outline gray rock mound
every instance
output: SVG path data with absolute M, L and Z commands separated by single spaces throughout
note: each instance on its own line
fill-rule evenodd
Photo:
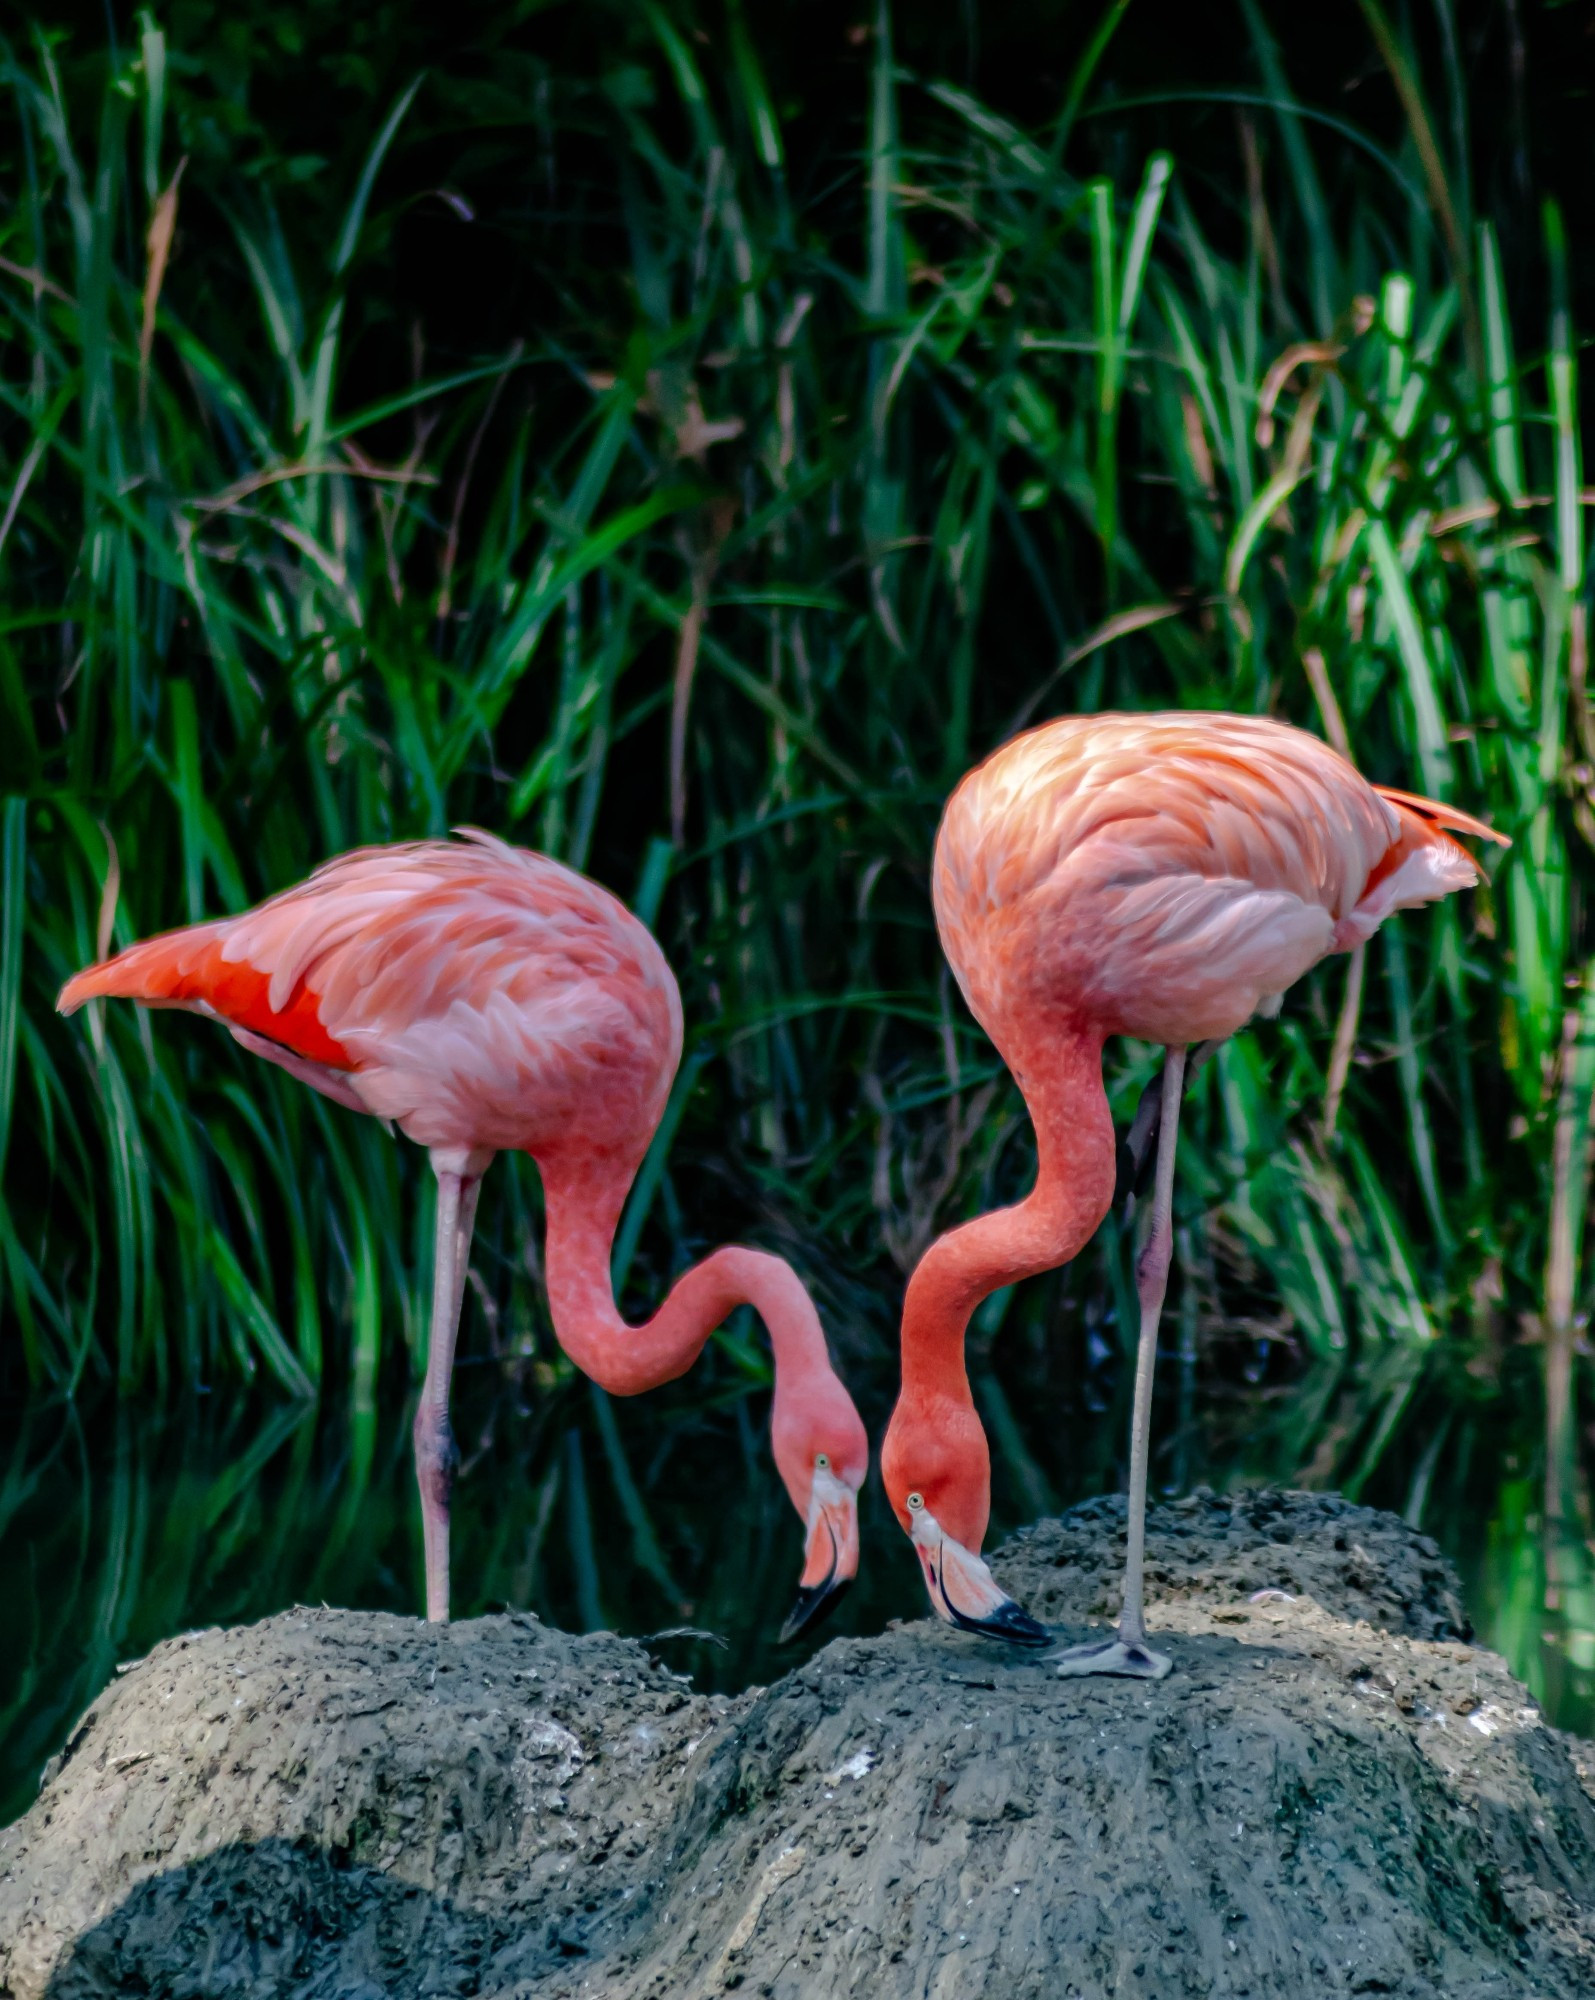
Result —
M 1269 1587 L 1310 1599 L 1333 1617 L 1416 1638 L 1440 1640 L 1471 1638 L 1454 1570 L 1433 1540 L 1416 1532 L 1398 1517 L 1327 1494 L 1263 1489 L 1220 1496 L 1206 1489 L 1150 1511 L 1146 1571 L 1148 1592 L 1160 1602 L 1242 1600 Z M 1117 1618 L 1127 1503 L 1121 1495 L 1083 1502 L 1059 1520 L 1044 1520 L 1016 1534 L 993 1558 L 1005 1586 L 1042 1622 L 1075 1624 L 1093 1618 Z
M 436 1630 L 397 1617 L 311 1610 L 167 1642 L 108 1689 L 81 1723 L 29 1815 L 0 1836 L 0 1994 L 19 2000 L 105 1995 L 367 2000 L 451 1993 L 543 2000 L 705 2000 L 724 1993 L 908 2000 L 1180 2000 L 1380 1993 L 1426 2000 L 1566 2000 L 1595 1993 L 1595 1812 L 1569 1750 L 1494 1656 L 1462 1641 L 1454 1580 L 1429 1545 L 1390 1518 L 1309 1496 L 1260 1495 L 1153 1510 L 1154 1624 L 1177 1666 L 1163 1684 L 1059 1681 L 1046 1659 L 922 1624 L 834 1644 L 773 1687 L 732 1698 L 698 1696 L 627 1640 L 568 1637 L 518 1615 Z M 1121 1513 L 1099 1502 L 1018 1536 L 995 1565 L 1032 1608 L 1080 1627 L 1111 1605 Z

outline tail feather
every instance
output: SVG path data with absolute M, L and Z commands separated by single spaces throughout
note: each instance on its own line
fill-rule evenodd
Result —
M 347 1049 L 328 1032 L 320 1017 L 318 995 L 300 979 L 279 1009 L 270 1004 L 271 974 L 243 961 L 224 956 L 229 925 L 203 924 L 153 937 L 71 977 L 58 995 L 57 1010 L 68 1015 L 90 999 L 102 997 L 128 998 L 147 1004 L 185 1007 L 217 1017 L 233 1027 L 276 1044 L 311 1063 L 348 1071 L 359 1067 Z
M 1370 874 L 1354 908 L 1340 919 L 1334 934 L 1334 949 L 1343 951 L 1368 940 L 1386 917 L 1401 909 L 1414 908 L 1472 887 L 1485 878 L 1477 858 L 1444 828 L 1477 832 L 1497 841 L 1503 838 L 1470 817 L 1424 799 L 1378 787 L 1380 794 L 1392 807 L 1399 823 L 1399 835 Z
M 192 977 L 197 961 L 216 945 L 215 926 L 201 925 L 155 936 L 126 948 L 109 959 L 79 971 L 65 983 L 57 1000 L 57 1011 L 69 1015 L 90 999 L 104 997 L 126 998 L 144 1002 L 203 1000 L 206 996 Z
M 1435 826 L 1490 841 L 1502 846 L 1511 846 L 1510 838 L 1475 817 L 1448 805 L 1387 786 L 1374 786 L 1375 792 L 1399 809 L 1404 808 Z

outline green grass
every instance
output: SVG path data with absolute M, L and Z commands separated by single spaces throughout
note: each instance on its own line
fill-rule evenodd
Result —
M 1334 959 L 1202 1076 L 1182 1153 L 1179 1293 L 1194 1353 L 1219 1376 L 1309 1368 L 1313 1388 L 1268 1407 L 1272 1466 L 1425 1511 L 1431 1413 L 1489 1404 L 1512 1342 L 1544 1341 L 1554 1504 L 1581 1506 L 1573 1383 L 1583 1316 L 1595 1019 L 1585 907 L 1595 832 L 1595 725 L 1588 698 L 1580 350 L 1557 206 L 1509 288 L 1495 222 L 1470 208 L 1467 116 L 1372 0 L 1361 11 L 1406 118 L 1393 149 L 1298 101 L 1257 0 L 1244 0 L 1248 73 L 1227 177 L 1190 173 L 1099 80 L 1123 6 L 1107 9 L 1049 120 L 1027 127 L 953 80 L 902 66 L 880 8 L 838 144 L 787 130 L 754 12 L 622 9 L 586 69 L 543 62 L 535 116 L 478 92 L 502 173 L 541 187 L 517 243 L 538 281 L 514 340 L 438 361 L 381 321 L 409 210 L 478 157 L 435 78 L 376 108 L 322 233 L 328 187 L 241 169 L 201 129 L 199 84 L 155 26 L 102 66 L 18 42 L 3 63 L 11 205 L 0 228 L 0 744 L 5 902 L 0 931 L 1 1370 L 31 1393 L 257 1378 L 293 1398 L 352 1381 L 357 1404 L 418 1365 L 430 1199 L 413 1155 L 189 1023 L 114 1009 L 55 1019 L 59 982 L 111 943 L 250 902 L 349 845 L 479 823 L 593 870 L 655 921 L 684 987 L 691 1065 L 624 1231 L 635 1310 L 710 1242 L 749 1233 L 796 1259 L 875 1406 L 889 1390 L 901 1279 L 934 1230 L 1023 1188 L 1033 1156 L 1018 1096 L 958 1004 L 935 947 L 925 878 L 939 804 L 964 768 L 1026 720 L 1112 705 L 1267 710 L 1344 741 L 1370 776 L 1455 800 L 1513 836 L 1478 894 L 1389 926 L 1356 967 Z M 1074 1272 L 992 1300 L 978 1323 L 1050 1391 L 1132 1327 L 1126 1246 L 1112 1225 Z M 524 1160 L 494 1173 L 477 1267 L 489 1311 L 465 1336 L 560 1370 L 535 1283 L 539 1193 Z M 1044 1492 L 1045 1396 L 993 1416 L 1012 1495 Z M 763 1386 L 761 1346 L 733 1328 L 699 1385 L 706 1408 Z M 584 1473 L 646 1500 L 594 1418 Z M 1112 1052 L 1114 1105 L 1127 1114 L 1156 1052 Z

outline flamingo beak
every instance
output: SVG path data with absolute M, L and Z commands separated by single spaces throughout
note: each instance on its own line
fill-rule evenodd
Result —
M 780 1641 L 787 1642 L 817 1626 L 832 1611 L 856 1575 L 860 1555 L 856 1494 L 831 1472 L 815 1470 L 809 1510 L 805 1562 L 796 1601 L 781 1630 Z
M 947 1534 L 927 1511 L 914 1515 L 911 1537 L 919 1557 L 933 1609 L 939 1617 L 959 1629 L 1027 1646 L 1043 1646 L 1052 1643 L 1049 1632 L 1001 1590 L 982 1559 Z

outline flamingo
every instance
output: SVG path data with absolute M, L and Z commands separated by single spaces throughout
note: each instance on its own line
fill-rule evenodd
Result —
M 99 995 L 187 1009 L 222 1021 L 238 1042 L 347 1108 L 389 1120 L 428 1151 L 438 1188 L 429 1357 L 413 1435 L 423 1526 L 428 1620 L 448 1620 L 450 1495 L 456 1455 L 449 1419 L 450 1379 L 480 1182 L 495 1152 L 522 1148 L 537 1160 L 546 1200 L 546 1287 L 556 1337 L 579 1368 L 613 1395 L 634 1395 L 683 1375 L 733 1308 L 752 1304 L 770 1335 L 776 1368 L 771 1437 L 778 1471 L 807 1534 L 799 1594 L 783 1638 L 814 1623 L 857 1572 L 857 1493 L 867 1469 L 867 1436 L 851 1398 L 833 1370 L 814 1303 L 788 1263 L 756 1248 L 724 1245 L 684 1274 L 646 1325 L 626 1325 L 613 1298 L 610 1251 L 625 1199 L 661 1117 L 682 1050 L 682 1014 L 676 981 L 651 932 L 610 893 L 562 864 L 470 828 L 461 839 L 362 848 L 326 863 L 305 882 L 242 914 L 154 936 L 69 979 L 57 1004 L 66 1014 Z
M 1105 1038 L 1124 1034 L 1166 1049 L 1155 1118 L 1137 1117 L 1138 1139 L 1158 1143 L 1150 1230 L 1136 1265 L 1140 1323 L 1131 1433 L 1126 1564 L 1117 1636 L 1063 1653 L 1058 1671 L 1160 1678 L 1171 1664 L 1147 1645 L 1142 1579 L 1151 1387 L 1172 1245 L 1171 1213 L 1178 1120 L 1186 1067 L 1257 1014 L 1276 1012 L 1285 989 L 1325 956 L 1362 945 L 1392 911 L 1430 902 L 1481 880 L 1478 863 L 1446 830 L 1505 842 L 1488 826 L 1452 808 L 1368 783 L 1346 759 L 1306 732 L 1260 717 L 1175 713 L 1061 718 L 1015 738 L 967 775 L 949 800 L 935 844 L 933 897 L 940 938 L 967 1002 L 1018 1082 L 1035 1129 L 1039 1171 L 1029 1196 L 942 1235 L 925 1253 L 907 1285 L 902 1324 L 900 1393 L 882 1449 L 882 1475 L 895 1514 L 917 1551 L 934 1611 L 953 1625 L 1021 1643 L 1047 1644 L 1048 1633 L 1001 1590 L 979 1555 L 989 1516 L 989 1456 L 964 1367 L 964 1334 L 973 1309 L 994 1290 L 1072 1260 L 1096 1230 L 1115 1196 L 1115 1139 L 1101 1074 Z

